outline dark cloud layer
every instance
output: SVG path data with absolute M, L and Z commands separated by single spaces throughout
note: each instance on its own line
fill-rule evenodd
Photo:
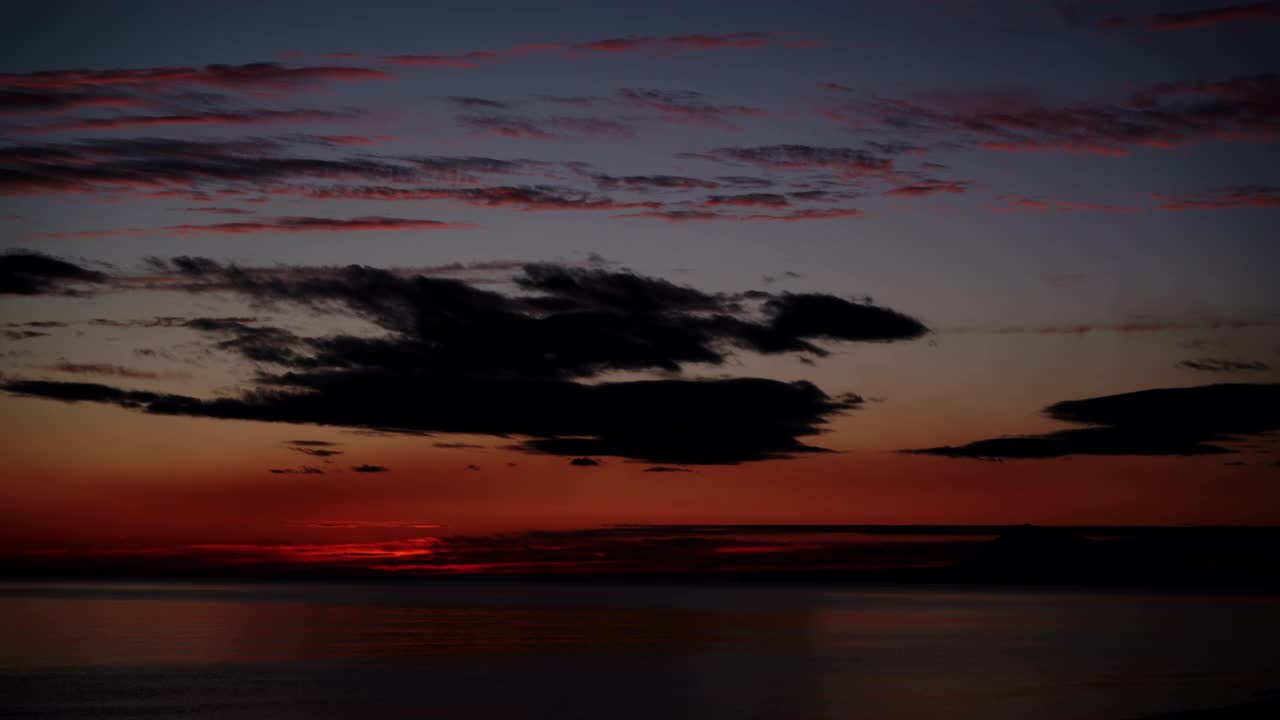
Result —
M 810 383 L 747 378 L 583 382 L 613 370 L 679 372 L 688 364 L 722 365 L 734 352 L 826 354 L 821 342 L 910 340 L 928 332 L 919 321 L 887 308 L 822 294 L 715 294 L 632 273 L 541 264 L 527 265 L 514 281 L 519 294 L 500 294 L 451 279 L 401 275 L 369 267 L 279 269 L 265 273 L 196 257 L 154 262 L 155 268 L 192 283 L 240 293 L 258 304 L 292 303 L 321 312 L 355 314 L 385 331 L 383 335 L 302 337 L 282 328 L 218 318 L 189 320 L 185 325 L 212 335 L 220 348 L 259 365 L 253 388 L 236 396 L 208 400 L 82 383 L 13 380 L 3 387 L 16 394 L 107 403 L 162 414 L 339 426 L 412 433 L 466 433 L 521 437 L 524 449 L 573 457 L 615 456 L 661 464 L 736 463 L 820 451 L 801 439 L 816 436 L 830 419 L 863 403 L 857 395 L 829 396 Z M 339 452 L 313 443 L 294 442 L 289 448 L 317 456 Z
M 913 100 L 881 98 L 826 110 L 824 115 L 859 127 L 872 122 L 908 137 L 938 132 L 951 142 L 1004 151 L 1043 151 L 1085 153 L 1122 156 L 1139 147 L 1167 149 L 1191 143 L 1214 141 L 1272 141 L 1280 136 L 1280 74 L 1266 73 L 1214 81 L 1164 83 L 1144 87 L 1115 102 L 1054 102 L 1027 92 L 991 92 Z
M 45 295 L 49 294 L 76 295 L 81 293 L 80 285 L 99 285 L 108 281 L 106 273 L 89 269 L 68 261 L 52 257 L 39 252 L 14 250 L 0 254 L 0 295 Z
M 1260 361 L 1246 361 L 1204 358 L 1193 360 L 1186 360 L 1179 363 L 1180 367 L 1193 370 L 1212 372 L 1267 371 L 1271 369 L 1269 365 Z
M 1221 384 L 1196 387 L 1150 390 L 1055 403 L 1044 410 L 1052 419 L 1087 426 L 1038 435 L 1005 437 L 982 440 L 962 445 L 910 450 L 905 452 L 951 457 L 988 459 L 1047 458 L 1075 455 L 1140 455 L 1175 456 L 1216 454 L 1233 452 L 1222 444 L 1247 436 L 1254 436 L 1280 430 L 1280 384 Z
M 231 195 L 247 192 L 298 192 L 296 184 L 304 181 L 417 182 L 434 179 L 468 183 L 484 175 L 521 173 L 542 167 L 528 161 L 469 156 L 436 156 L 372 157 L 358 156 L 316 157 L 314 149 L 345 145 L 342 141 L 315 137 L 289 139 L 249 138 L 235 141 L 221 140 L 191 141 L 159 138 L 97 139 L 63 143 L 12 145 L 0 148 L 0 195 L 125 192 L 172 195 L 207 200 L 219 194 Z

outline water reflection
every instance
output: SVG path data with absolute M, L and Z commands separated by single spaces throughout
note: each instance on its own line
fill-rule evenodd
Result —
M 538 586 L 412 586 L 0 585 L 0 692 L 14 699 L 17 716 L 60 717 L 90 708 L 124 717 L 160 714 L 239 718 L 360 717 L 440 717 L 784 718 L 1118 718 L 1186 706 L 1228 703 L 1247 698 L 1250 691 L 1280 685 L 1280 624 L 1274 597 L 929 590 L 835 591 L 824 588 L 717 588 Z

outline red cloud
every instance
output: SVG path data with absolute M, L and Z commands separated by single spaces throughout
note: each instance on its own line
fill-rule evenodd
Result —
M 749 32 L 747 33 L 737 33 L 721 36 L 709 36 L 700 34 L 672 37 L 667 40 L 668 44 L 678 47 L 706 49 L 731 47 L 738 48 L 753 48 L 762 46 L 766 40 L 766 34 L 757 32 Z
M 571 49 L 603 52 L 625 52 L 654 46 L 659 42 L 653 38 L 613 38 L 572 45 Z

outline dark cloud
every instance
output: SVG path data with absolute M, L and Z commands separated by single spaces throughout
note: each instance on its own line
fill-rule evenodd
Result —
M 49 336 L 51 333 L 29 330 L 6 330 L 2 333 L 6 339 L 13 341 L 17 341 Z
M 575 457 L 570 460 L 569 465 L 577 467 L 593 467 L 598 466 L 602 463 L 592 458 L 586 457 Z
M 500 186 L 463 188 L 447 187 L 336 186 L 310 191 L 310 197 L 330 199 L 334 198 L 419 201 L 424 200 L 448 200 L 483 207 L 511 207 L 522 210 L 611 210 L 660 207 L 657 203 L 641 202 L 619 202 L 604 196 L 555 185 L 537 185 L 533 186 Z
M 1222 6 L 1196 9 L 1174 13 L 1162 13 L 1138 18 L 1110 17 L 1103 20 L 1100 25 L 1105 28 L 1138 27 L 1156 31 L 1182 30 L 1243 21 L 1260 21 L 1280 19 L 1280 9 L 1274 2 L 1261 2 L 1249 4 Z
M 804 209 L 775 213 L 738 214 L 726 212 L 703 210 L 647 210 L 619 216 L 626 218 L 654 218 L 676 223 L 715 221 L 742 222 L 799 222 L 817 220 L 827 220 L 852 217 L 860 217 L 864 214 L 860 210 L 852 208 L 825 208 L 823 209 Z
M 42 132 L 77 132 L 93 130 L 109 130 L 170 125 L 190 126 L 195 125 L 233 125 L 327 121 L 353 117 L 352 113 L 309 109 L 276 110 L 264 109 L 245 109 L 163 114 L 127 115 L 93 118 L 83 118 L 43 124 L 37 127 L 17 129 Z
M 1216 372 L 1263 371 L 1267 371 L 1272 368 L 1265 363 L 1258 361 L 1245 361 L 1205 358 L 1194 360 L 1181 361 L 1178 366 L 1188 369 L 1201 371 Z
M 672 190 L 713 189 L 721 186 L 716 182 L 692 177 L 665 175 L 614 176 L 605 175 L 598 175 L 593 178 L 602 190 L 624 190 L 638 192 L 644 192 L 658 190 Z
M 545 102 L 563 105 L 586 106 L 608 105 L 614 102 L 612 99 L 596 96 L 562 96 L 541 94 L 534 96 L 539 100 Z
M 33 251 L 10 250 L 0 254 L 0 295 L 83 295 L 82 285 L 101 285 L 109 280 L 108 274 L 86 268 L 71 262 Z
M 487 446 L 477 444 L 467 443 L 438 442 L 431 445 L 436 448 L 447 449 L 483 449 Z
M 329 66 L 289 67 L 273 62 L 258 62 L 238 65 L 214 64 L 198 67 L 166 67 L 135 69 L 41 71 L 37 72 L 0 74 L 0 86 L 41 90 L 99 88 L 106 87 L 153 92 L 168 91 L 176 86 L 189 85 L 205 85 L 228 89 L 261 88 L 280 90 L 299 88 L 325 82 L 387 79 L 393 76 L 383 71 L 356 67 Z
M 1011 436 L 977 441 L 968 444 L 904 451 L 911 453 L 981 459 L 1048 458 L 1075 455 L 1164 455 L 1177 456 L 1228 453 L 1233 451 L 1221 445 L 1241 437 L 1259 435 L 1280 430 L 1280 384 L 1221 384 L 1196 387 L 1152 390 L 1055 403 L 1044 410 L 1050 418 L 1087 427 L 1029 436 Z
M 472 68 L 498 61 L 499 57 L 498 53 L 490 51 L 475 51 L 457 55 L 416 54 L 405 54 L 379 57 L 379 62 L 386 64 L 409 66 L 430 66 L 460 68 Z
M 286 445 L 301 447 L 331 447 L 338 446 L 341 444 L 328 441 L 316 440 L 301 440 L 293 440 L 285 441 Z
M 381 466 L 368 464 L 362 464 L 357 466 L 353 466 L 350 470 L 360 473 L 375 473 L 390 472 L 389 468 Z
M 12 322 L 4 323 L 4 327 L 17 328 L 23 327 L 36 328 L 59 328 L 66 327 L 69 323 L 58 321 L 28 321 L 26 322 Z
M 453 104 L 468 109 L 507 109 L 511 107 L 508 103 L 485 98 L 470 96 L 451 96 L 446 99 Z
M 189 212 L 195 212 L 213 214 L 238 215 L 244 215 L 253 214 L 253 211 L 241 208 L 227 207 L 186 207 L 184 208 L 174 208 Z
M 1273 140 L 1280 135 L 1280 114 L 1276 110 L 1280 95 L 1280 75 L 1270 73 L 1211 82 L 1163 83 L 1142 88 L 1118 102 L 1053 103 L 1029 93 L 1005 92 L 937 97 L 922 101 L 885 98 L 826 112 L 827 116 L 862 127 L 873 121 L 902 134 L 946 133 L 951 142 L 1004 151 L 1052 151 L 1124 156 L 1136 148 L 1170 148 L 1194 142 Z
M 61 143 L 0 146 L 0 195 L 79 192 L 106 193 L 128 192 L 206 200 L 216 196 L 240 197 L 247 192 L 298 193 L 308 188 L 297 185 L 303 181 L 416 182 L 438 179 L 453 182 L 475 182 L 479 176 L 544 172 L 546 166 L 528 161 L 469 156 L 337 157 L 315 157 L 315 149 L 343 145 L 312 136 L 290 139 L 252 138 L 234 141 L 220 140 L 193 141 L 155 138 L 100 139 Z
M 858 176 L 870 173 L 882 173 L 892 169 L 893 161 L 885 152 L 870 148 L 831 147 L 790 144 L 747 147 L 723 147 L 704 153 L 687 153 L 680 156 L 689 159 L 699 159 L 730 163 L 748 164 L 767 169 L 798 170 L 831 169 L 847 176 Z
M 669 123 L 709 126 L 729 126 L 728 120 L 735 117 L 764 117 L 768 113 L 760 108 L 738 105 L 721 105 L 710 102 L 709 98 L 702 93 L 691 91 L 671 91 L 637 88 L 625 88 L 618 92 L 624 100 L 638 107 L 658 111 L 665 120 Z
M 633 127 L 616 120 L 588 117 L 556 116 L 549 120 L 550 126 L 562 134 L 573 135 L 602 136 L 627 138 L 636 135 Z
M 304 474 L 308 475 L 321 474 L 325 474 L 322 469 L 310 466 L 301 466 L 294 468 L 271 468 L 268 472 L 275 474 Z
M 327 458 L 345 454 L 345 451 L 334 450 L 322 447 L 299 446 L 295 444 L 288 447 L 288 449 L 310 456 L 322 458 Z
M 532 119 L 510 115 L 489 115 L 470 114 L 457 116 L 456 120 L 463 127 L 475 133 L 495 135 L 512 138 L 528 138 L 547 139 L 554 138 L 553 134 L 544 129 Z
M 457 280 L 395 273 L 367 267 L 247 269 L 198 258 L 152 261 L 153 269 L 193 285 L 241 293 L 257 304 L 295 303 L 320 312 L 353 314 L 384 330 L 384 335 L 302 337 L 283 329 L 226 318 L 195 318 L 184 324 L 217 337 L 218 347 L 258 364 L 253 387 L 239 395 L 208 400 L 84 384 L 17 380 L 3 386 L 12 393 L 115 404 L 152 413 L 337 426 L 406 433 L 465 433 L 520 437 L 524 449 L 568 456 L 617 456 L 660 464 L 737 463 L 821 451 L 801 440 L 818 434 L 831 418 L 862 405 L 857 395 L 830 397 L 811 384 L 748 378 L 708 380 L 677 379 L 587 383 L 583 379 L 618 370 L 680 372 L 688 363 L 723 364 L 734 352 L 826 354 L 818 342 L 910 340 L 928 332 L 920 322 L 888 308 L 817 294 L 716 294 L 624 271 L 531 263 L 513 281 L 518 294 L 499 294 Z M 340 452 L 292 443 L 291 449 L 322 457 Z
M 710 195 L 703 204 L 709 206 L 772 207 L 784 207 L 790 205 L 787 197 L 779 194 L 769 193 L 751 193 L 735 195 Z
M 13 115 L 23 113 L 48 113 L 89 108 L 107 108 L 134 107 L 145 104 L 144 100 L 123 93 L 91 88 L 69 89 L 29 89 L 5 87 L 4 81 L 0 79 L 0 116 Z
M 162 377 L 159 373 L 105 363 L 73 363 L 62 360 L 52 365 L 47 366 L 43 369 L 62 373 L 74 374 L 102 375 L 133 379 L 156 379 Z
M 1162 203 L 1159 209 L 1173 211 L 1217 209 L 1254 208 L 1280 208 L 1280 187 L 1260 185 L 1248 185 L 1195 195 L 1174 195 L 1156 194 L 1155 198 Z
M 689 468 L 684 468 L 665 466 L 653 466 L 646 469 L 644 472 L 653 473 L 684 473 L 693 472 Z
M 270 217 L 252 221 L 230 222 L 205 225 L 183 224 L 154 229 L 134 228 L 115 230 L 50 233 L 40 236 L 48 238 L 90 238 L 163 232 L 178 235 L 335 232 L 465 229 L 474 227 L 464 223 L 456 223 L 427 219 L 412 219 L 378 216 L 367 216 L 348 218 L 331 218 L 299 216 Z
M 951 193 L 956 194 L 966 192 L 969 183 L 957 181 L 947 181 L 927 179 L 896 187 L 884 192 L 886 196 L 903 197 L 919 197 L 942 193 Z

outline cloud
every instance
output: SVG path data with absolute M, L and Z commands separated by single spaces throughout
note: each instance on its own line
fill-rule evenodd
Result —
M 893 166 L 893 158 L 882 152 L 864 148 L 817 146 L 793 144 L 744 147 L 723 147 L 704 153 L 687 153 L 679 156 L 688 159 L 699 159 L 719 162 L 751 165 L 766 169 L 783 170 L 801 170 L 830 169 L 838 171 L 841 175 L 851 177 L 888 172 Z
M 379 58 L 379 62 L 386 64 L 406 66 L 426 66 L 460 68 L 473 68 L 481 65 L 499 61 L 499 53 L 488 51 L 476 51 L 458 55 L 408 54 L 385 56 Z
M 438 442 L 431 445 L 436 448 L 447 449 L 484 449 L 487 447 L 479 444 L 465 443 Z
M 1186 360 L 1179 363 L 1179 367 L 1194 370 L 1212 372 L 1266 371 L 1272 368 L 1268 365 L 1259 361 L 1245 361 L 1203 358 L 1195 360 Z
M 13 341 L 18 341 L 37 338 L 38 337 L 47 337 L 51 333 L 29 330 L 6 330 L 2 333 L 6 339 Z
M 102 285 L 109 280 L 108 274 L 86 268 L 71 262 L 33 251 L 10 250 L 0 254 L 0 295 L 83 295 L 83 285 Z
M 653 466 L 646 469 L 644 472 L 651 473 L 688 473 L 693 471 L 687 468 L 672 467 L 666 466 Z
M 587 457 L 575 457 L 570 460 L 569 465 L 577 467 L 593 467 L 598 466 L 602 463 L 594 459 Z
M 19 128 L 10 128 L 11 131 L 38 132 L 79 132 L 93 130 L 110 130 L 169 125 L 233 125 L 325 121 L 352 117 L 352 113 L 307 109 L 279 110 L 254 109 L 246 110 L 211 111 L 158 115 L 120 115 L 96 118 L 83 118 Z
M 411 219 L 377 216 L 369 216 L 349 218 L 328 218 L 295 216 L 266 218 L 260 220 L 219 223 L 206 225 L 182 224 L 153 229 L 143 228 L 97 231 L 82 231 L 42 234 L 37 237 L 57 239 L 92 238 L 165 232 L 180 235 L 327 232 L 383 231 L 469 229 L 474 225 L 425 219 Z
M 738 214 L 700 210 L 649 210 L 619 216 L 627 218 L 655 218 L 677 223 L 686 222 L 715 221 L 752 222 L 798 222 L 814 220 L 826 220 L 853 217 L 860 217 L 864 214 L 860 210 L 852 208 L 827 208 L 825 209 L 804 209 L 776 214 L 759 213 L 751 214 Z
M 1182 30 L 1243 21 L 1275 20 L 1280 18 L 1280 9 L 1273 2 L 1261 2 L 1252 4 L 1232 5 L 1198 9 L 1175 13 L 1161 13 L 1134 19 L 1121 17 L 1110 17 L 1101 22 L 1102 27 L 1107 28 L 1141 27 L 1150 30 L 1159 31 Z
M 508 103 L 485 98 L 470 96 L 451 96 L 446 99 L 451 103 L 460 107 L 468 109 L 486 109 L 491 110 L 496 109 L 503 110 L 511 108 Z
M 947 446 L 903 451 L 910 453 L 979 459 L 1052 458 L 1073 455 L 1135 455 L 1182 456 L 1231 453 L 1223 444 L 1242 437 L 1260 435 L 1280 430 L 1280 384 L 1221 384 L 1195 387 L 1151 390 L 1056 403 L 1043 411 L 1052 419 L 1087 426 L 1038 435 L 1010 436 L 976 441 L 960 446 Z
M 55 193 L 140 193 L 146 195 L 168 194 L 205 200 L 216 194 L 240 197 L 247 192 L 295 194 L 309 189 L 298 185 L 303 181 L 420 182 L 435 179 L 471 183 L 482 175 L 540 172 L 543 166 L 526 161 L 469 156 L 316 157 L 313 151 L 336 145 L 315 136 L 285 140 L 261 138 L 193 141 L 155 138 L 100 139 L 63 143 L 0 146 L 0 161 L 7 170 L 0 178 L 0 195 Z
M 720 182 L 684 176 L 662 175 L 644 175 L 622 176 L 597 175 L 593 178 L 600 188 L 606 190 L 623 190 L 635 192 L 647 192 L 659 190 L 675 190 L 714 189 L 720 187 Z
M 457 116 L 457 122 L 463 127 L 475 133 L 494 135 L 511 138 L 526 138 L 549 139 L 555 136 L 543 129 L 530 119 L 509 115 L 487 115 L 469 114 Z
M 769 114 L 761 108 L 738 105 L 718 105 L 710 102 L 705 94 L 693 91 L 669 91 L 639 88 L 624 88 L 618 92 L 624 100 L 637 107 L 659 111 L 664 119 L 669 123 L 705 126 L 733 127 L 728 122 L 731 117 L 764 117 Z
M 1153 196 L 1162 203 L 1159 209 L 1174 211 L 1217 209 L 1258 208 L 1280 208 L 1280 188 L 1262 185 L 1250 185 L 1230 188 L 1199 195 L 1181 195 L 1177 196 L 1160 194 Z
M 363 465 L 353 466 L 351 470 L 358 473 L 377 473 L 388 472 L 391 470 L 386 467 L 376 465 L 362 464 Z
M 131 368 L 107 363 L 72 363 L 65 360 L 61 360 L 55 364 L 45 367 L 44 369 L 62 373 L 71 374 L 105 375 L 133 379 L 156 379 L 162 376 L 159 373 Z
M 306 475 L 325 474 L 322 469 L 310 466 L 299 466 L 295 468 L 272 468 L 268 471 L 273 474 L 302 474 Z
M 968 183 L 960 181 L 922 180 L 909 184 L 893 188 L 885 192 L 886 196 L 903 197 L 919 197 L 942 193 L 965 193 L 968 188 Z
M 550 119 L 551 126 L 556 130 L 568 135 L 605 136 L 624 138 L 632 137 L 636 134 L 633 128 L 619 121 L 599 118 L 585 117 L 557 116 Z
M 1018 213 L 1039 213 L 1053 211 L 1066 213 L 1089 212 L 1112 213 L 1136 213 L 1144 211 L 1141 207 L 1120 206 L 1089 202 L 1083 202 L 1024 197 L 1010 194 L 1002 194 L 998 198 L 1001 204 L 987 206 L 988 210 L 995 213 L 1009 214 Z
M 36 72 L 0 74 L 0 86 L 44 90 L 96 88 L 108 87 L 149 92 L 160 92 L 186 85 L 203 85 L 229 89 L 270 89 L 276 91 L 302 88 L 326 82 L 344 82 L 389 79 L 393 76 L 384 71 L 357 67 L 329 66 L 289 67 L 273 62 L 258 62 L 238 65 L 214 64 L 198 67 L 164 67 L 137 69 L 40 71 Z
M 782 195 L 771 193 L 749 193 L 751 194 L 728 195 L 710 195 L 703 204 L 709 207 L 726 205 L 744 207 L 784 207 L 789 205 L 787 198 Z
M 451 279 L 397 274 L 372 268 L 281 268 L 266 272 L 224 265 L 199 257 L 152 263 L 157 271 L 240 294 L 258 304 L 294 303 L 321 312 L 357 315 L 385 331 L 385 335 L 301 337 L 281 328 L 209 319 L 188 320 L 188 326 L 220 336 L 218 347 L 258 364 L 253 386 L 237 395 L 206 399 L 84 384 L 15 379 L 2 387 L 12 393 L 63 400 L 106 403 L 157 414 L 336 426 L 403 433 L 464 433 L 520 437 L 520 448 L 567 456 L 616 456 L 662 464 L 732 464 L 822 451 L 801 440 L 819 434 L 830 419 L 862 405 L 857 395 L 829 396 L 810 383 L 747 378 L 584 382 L 589 378 L 616 370 L 680 372 L 687 363 L 722 365 L 736 352 L 827 354 L 818 343 L 911 340 L 928 332 L 921 322 L 885 307 L 818 294 L 712 293 L 628 272 L 533 263 L 514 279 L 518 294 L 501 294 Z M 292 449 L 317 456 L 339 452 L 294 443 Z
M 0 81 L 0 116 L 8 116 L 26 113 L 47 113 L 96 108 L 125 108 L 136 107 L 147 104 L 144 99 L 116 92 L 110 92 L 92 88 L 71 90 L 59 89 L 17 89 L 4 87 L 4 83 Z
M 285 442 L 286 445 L 301 447 L 333 447 L 341 444 L 328 441 L 316 440 L 290 440 Z
M 1280 115 L 1275 110 L 1280 91 L 1280 75 L 1269 73 L 1211 82 L 1165 83 L 1144 87 L 1118 102 L 1085 102 L 1055 103 L 1028 93 L 994 92 L 939 96 L 918 100 L 878 98 L 823 110 L 826 116 L 860 128 L 872 123 L 906 136 L 946 135 L 948 142 L 1003 151 L 1066 152 L 1124 156 L 1137 147 L 1168 149 L 1191 143 L 1215 141 L 1270 141 L 1280 137 Z
M 229 207 L 187 207 L 179 209 L 189 212 L 195 212 L 213 214 L 236 215 L 246 215 L 253 214 L 253 211 L 241 208 Z
M 619 202 L 608 197 L 561 186 L 546 185 L 522 186 L 498 186 L 457 188 L 441 187 L 347 186 L 338 186 L 312 191 L 310 197 L 329 199 L 339 198 L 350 199 L 405 200 L 411 201 L 430 200 L 448 200 L 481 207 L 498 207 L 509 206 L 524 210 L 611 210 L 661 207 L 657 202 Z

